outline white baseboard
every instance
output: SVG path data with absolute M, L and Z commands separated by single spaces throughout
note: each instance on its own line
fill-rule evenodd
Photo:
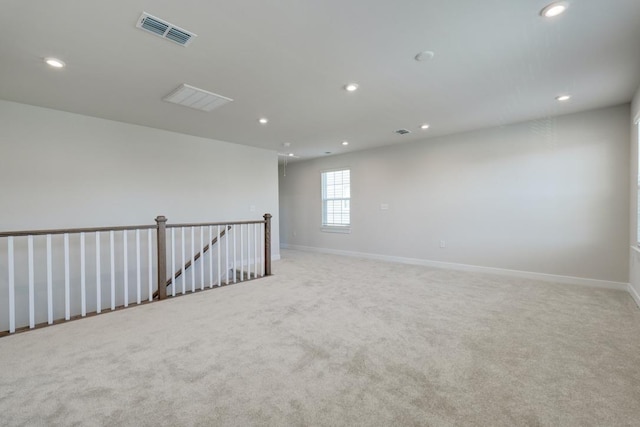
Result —
M 524 271 L 472 265 L 428 260 L 392 256 L 359 252 L 285 244 L 281 244 L 281 248 L 312 252 L 323 253 L 377 260 L 406 264 L 464 271 L 486 273 L 558 283 L 578 285 L 597 288 L 629 291 L 630 287 L 628 283 L 576 277 Z M 632 295 L 637 302 L 640 301 L 636 292 L 636 296 Z
M 627 290 L 634 300 L 637 306 L 640 308 L 640 294 L 635 290 L 631 284 L 629 284 Z

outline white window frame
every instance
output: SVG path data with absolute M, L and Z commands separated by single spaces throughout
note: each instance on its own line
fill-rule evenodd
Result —
M 325 232 L 342 233 L 351 233 L 351 216 L 352 212 L 351 205 L 351 169 L 348 167 L 342 167 L 340 168 L 330 169 L 321 171 L 321 230 Z M 341 172 L 344 171 L 349 171 L 349 186 L 348 197 L 335 197 L 331 198 L 327 197 L 327 184 L 326 182 L 327 174 L 334 172 Z M 349 224 L 327 223 L 327 202 L 330 201 L 347 201 L 349 205 L 348 213 L 349 217 Z

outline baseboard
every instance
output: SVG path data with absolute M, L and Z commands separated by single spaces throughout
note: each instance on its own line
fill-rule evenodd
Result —
M 631 284 L 628 284 L 628 288 L 627 290 L 634 300 L 637 306 L 640 308 L 640 294 L 635 290 Z
M 312 252 L 323 253 L 392 262 L 413 265 L 417 265 L 454 270 L 494 274 L 551 282 L 584 286 L 597 288 L 618 290 L 623 291 L 629 291 L 630 287 L 628 283 L 559 275 L 497 268 L 455 263 L 419 259 L 350 251 L 294 245 L 285 244 L 281 244 L 281 248 Z M 632 295 L 637 302 L 640 301 L 636 292 L 636 296 Z

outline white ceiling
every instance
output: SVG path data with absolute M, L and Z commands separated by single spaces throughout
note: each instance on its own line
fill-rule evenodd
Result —
M 551 0 L 306 0 L 184 0 L 180 1 L 136 0 L 3 0 L 0 17 L 0 99 L 14 101 L 291 153 L 306 158 L 410 141 L 457 132 L 609 106 L 629 102 L 640 82 L 640 0 L 573 0 L 564 16 L 544 20 L 538 13 Z M 166 103 L 161 99 L 183 82 L 231 98 L 235 101 L 208 113 Z M 199 35 L 187 48 L 136 29 L 136 23 L 143 10 Z M 53 70 L 41 61 L 51 55 L 68 63 L 64 70 Z M 413 57 L 422 50 L 435 51 L 435 59 L 417 63 Z M 353 94 L 343 90 L 343 85 L 354 80 L 361 88 Z M 557 103 L 554 96 L 569 92 L 573 97 L 568 103 Z M 413 131 L 404 137 L 393 133 L 399 127 Z M 262 115 L 270 119 L 265 127 L 256 121 Z M 418 128 L 425 121 L 432 125 L 426 132 Z M 351 142 L 347 148 L 339 144 L 344 140 Z

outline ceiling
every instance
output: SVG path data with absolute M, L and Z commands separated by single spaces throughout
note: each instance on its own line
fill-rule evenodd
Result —
M 3 0 L 0 19 L 0 99 L 24 103 L 295 154 L 302 159 L 424 139 L 430 137 L 621 104 L 630 101 L 640 82 L 640 0 L 572 0 L 566 14 L 546 20 L 538 12 L 552 0 L 438 0 L 308 0 L 193 0 L 169 1 Z M 162 98 L 184 82 L 235 100 L 210 112 L 203 112 L 164 102 Z M 199 35 L 187 48 L 135 28 L 143 10 Z M 51 69 L 42 59 L 51 56 L 62 59 L 68 65 L 62 70 Z M 418 62 L 413 57 L 424 49 L 436 53 L 432 60 Z M 348 82 L 357 82 L 360 89 L 352 93 L 343 89 Z M 554 97 L 567 92 L 573 97 L 562 104 Z M 413 132 L 400 136 L 393 132 L 403 127 Z M 258 124 L 260 116 L 270 119 L 267 125 Z M 430 123 L 428 131 L 418 128 L 423 123 Z

